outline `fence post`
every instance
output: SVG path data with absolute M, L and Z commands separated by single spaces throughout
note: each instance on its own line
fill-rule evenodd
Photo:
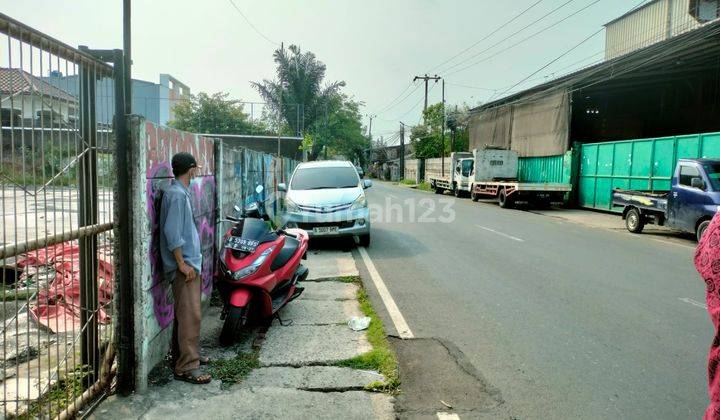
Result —
M 83 153 L 80 163 L 79 179 L 78 214 L 79 227 L 91 226 L 97 224 L 97 154 L 96 150 L 97 142 L 96 117 L 96 79 L 95 69 L 83 63 L 80 67 L 80 93 L 79 97 L 81 113 L 81 122 L 80 149 Z M 80 286 L 80 316 L 81 324 L 84 328 L 81 332 L 81 357 L 83 368 L 90 367 L 92 373 L 84 377 L 84 385 L 87 389 L 98 379 L 99 367 L 98 324 L 97 316 L 98 302 L 97 271 L 97 235 L 89 235 L 79 238 Z
M 129 395 L 134 388 L 135 355 L 134 350 L 134 329 L 133 266 L 131 258 L 132 218 L 129 203 L 131 192 L 130 156 L 129 131 L 126 117 L 129 112 L 129 105 L 126 100 L 125 57 L 123 50 L 116 49 L 113 56 L 115 88 L 115 150 L 116 168 L 118 172 L 117 183 L 117 202 L 116 207 L 118 226 L 118 243 L 116 248 L 118 252 L 116 267 L 118 271 L 116 278 L 117 302 L 116 307 L 118 311 L 117 323 L 115 330 L 115 340 L 118 350 L 118 367 L 117 378 L 118 392 L 122 395 Z

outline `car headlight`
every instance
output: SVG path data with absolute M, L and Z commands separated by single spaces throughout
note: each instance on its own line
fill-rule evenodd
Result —
M 366 208 L 367 206 L 367 202 L 366 198 L 364 194 L 360 194 L 356 200 L 352 203 L 351 210 L 361 209 L 362 208 Z
M 300 210 L 299 206 L 289 198 L 285 197 L 285 206 L 286 212 L 299 212 Z
M 274 250 L 276 246 L 272 246 L 260 254 L 251 265 L 240 270 L 234 272 L 232 276 L 234 280 L 240 280 L 256 272 L 260 268 L 267 258 Z

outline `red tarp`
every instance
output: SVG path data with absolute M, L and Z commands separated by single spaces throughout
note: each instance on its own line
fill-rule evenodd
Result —
M 24 268 L 30 266 L 42 266 L 49 265 L 54 268 L 56 273 L 55 277 L 46 288 L 41 288 L 37 294 L 35 302 L 31 303 L 30 310 L 35 320 L 40 324 L 57 333 L 72 331 L 79 332 L 81 328 L 80 319 L 80 259 L 78 241 L 73 241 L 59 244 L 25 254 L 22 259 L 17 261 L 17 267 Z M 113 265 L 109 258 L 99 253 L 98 258 L 98 308 L 97 317 L 99 323 L 107 323 L 111 321 L 104 309 L 112 300 L 114 288 L 113 281 Z

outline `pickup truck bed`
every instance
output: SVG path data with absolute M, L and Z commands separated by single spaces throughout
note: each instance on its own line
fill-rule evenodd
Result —
M 668 193 L 654 193 L 642 191 L 615 189 L 612 194 L 612 202 L 613 206 L 618 206 L 627 208 L 630 206 L 645 210 L 665 213 L 667 207 L 668 201 L 667 199 Z

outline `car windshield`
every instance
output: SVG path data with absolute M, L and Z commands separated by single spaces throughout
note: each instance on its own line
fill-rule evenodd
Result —
M 717 191 L 720 190 L 720 163 L 714 163 L 712 164 L 707 164 L 703 165 L 706 173 L 712 185 L 713 190 Z
M 298 190 L 330 189 L 345 188 L 354 188 L 359 186 L 359 178 L 355 169 L 351 167 L 317 167 L 315 168 L 302 168 L 297 170 L 292 179 L 291 184 L 291 189 Z

